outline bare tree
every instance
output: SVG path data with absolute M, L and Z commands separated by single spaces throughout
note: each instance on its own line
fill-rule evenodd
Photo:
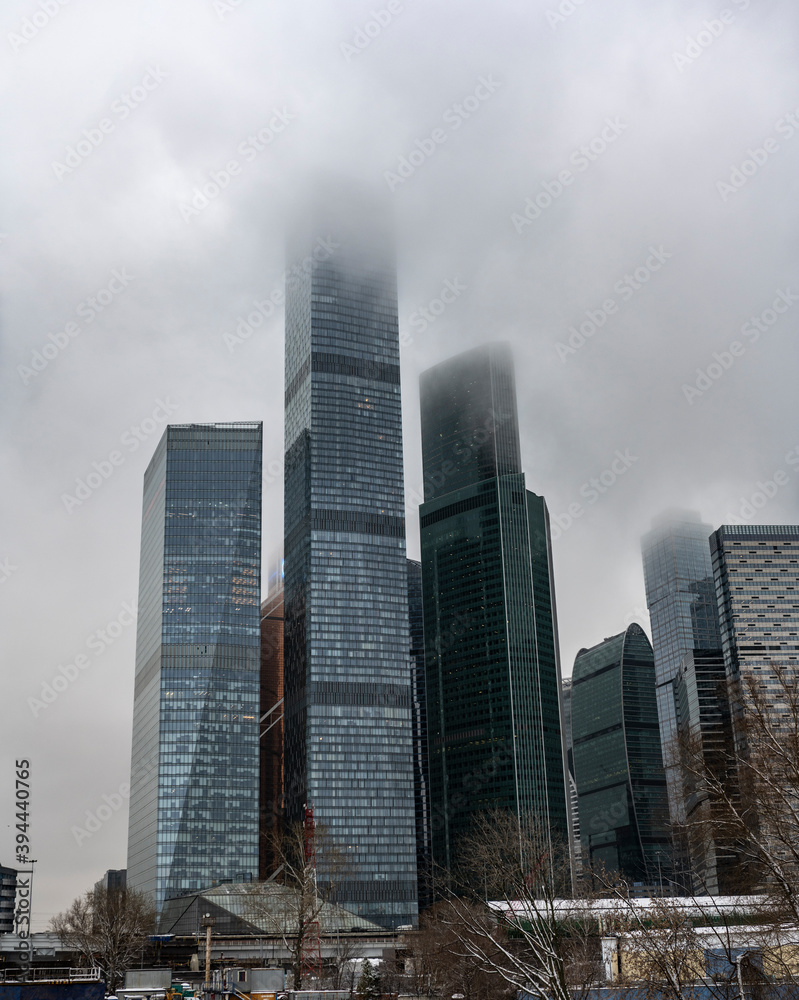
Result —
M 313 963 L 320 933 L 320 920 L 324 906 L 333 899 L 338 885 L 348 870 L 347 859 L 323 827 L 314 827 L 311 842 L 305 824 L 295 823 L 284 829 L 276 827 L 270 832 L 270 855 L 278 865 L 270 881 L 251 884 L 249 891 L 250 901 L 257 915 L 273 934 L 280 936 L 290 956 L 295 991 L 301 989 L 306 970 Z
M 51 930 L 88 965 L 97 965 L 102 969 L 109 991 L 114 992 L 125 970 L 137 961 L 155 927 L 155 910 L 147 896 L 132 889 L 114 889 L 97 888 L 74 900 L 68 909 L 51 919 Z
M 477 816 L 471 833 L 461 843 L 457 871 L 449 874 L 447 907 L 439 916 L 453 936 L 452 951 L 456 958 L 470 965 L 494 983 L 495 997 L 525 992 L 541 1000 L 576 1000 L 599 981 L 601 967 L 599 942 L 592 919 L 585 919 L 585 899 L 571 899 L 571 870 L 568 847 L 553 851 L 550 838 L 534 820 L 520 820 L 511 813 L 495 811 Z
M 743 889 L 755 888 L 769 898 L 771 918 L 799 925 L 799 689 L 796 671 L 774 663 L 770 676 L 745 675 L 731 691 L 733 706 L 733 737 L 710 757 L 695 737 L 685 733 L 672 750 L 685 776 L 686 786 L 707 804 L 688 825 L 693 841 L 717 845 L 733 853 L 737 862 L 736 880 Z

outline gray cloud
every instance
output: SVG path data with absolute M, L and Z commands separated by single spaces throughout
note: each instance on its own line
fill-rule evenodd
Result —
M 620 629 L 645 606 L 638 540 L 654 515 L 669 505 L 692 507 L 719 524 L 780 469 L 790 478 L 758 516 L 761 523 L 797 521 L 797 469 L 785 457 L 798 446 L 794 397 L 798 303 L 754 341 L 741 330 L 787 288 L 797 294 L 796 185 L 799 138 L 777 124 L 799 106 L 796 9 L 791 3 L 586 1 L 558 21 L 556 0 L 404 3 L 377 32 L 373 12 L 389 5 L 350 0 L 269 5 L 179 0 L 171 5 L 73 0 L 48 17 L 40 3 L 26 0 L 3 11 L 0 38 L 6 49 L 2 111 L 9 153 L 3 166 L 2 445 L 3 558 L 16 568 L 0 584 L 4 628 L 3 771 L 10 783 L 15 756 L 33 759 L 32 844 L 40 861 L 35 903 L 38 926 L 109 868 L 125 864 L 126 816 L 122 807 L 80 847 L 71 831 L 128 779 L 134 636 L 128 628 L 36 718 L 28 704 L 137 593 L 141 481 L 159 432 L 126 449 L 122 436 L 147 421 L 160 400 L 173 400 L 178 421 L 264 419 L 266 465 L 282 457 L 283 326 L 279 308 L 232 351 L 223 336 L 281 284 L 287 209 L 305 194 L 302 180 L 321 170 L 343 171 L 386 192 L 397 219 L 405 413 L 406 480 L 410 491 L 420 485 L 418 372 L 455 352 L 496 337 L 511 340 L 517 362 L 524 463 L 530 484 L 560 517 L 576 502 L 583 511 L 553 545 L 565 672 L 577 651 Z M 61 497 L 117 449 L 125 458 L 84 503 L 68 512 Z M 619 308 L 563 361 L 555 347 L 611 297 Z M 411 317 L 456 276 L 467 287 L 424 331 Z M 282 506 L 281 475 L 272 475 L 265 494 L 266 549 L 277 547 Z M 581 489 L 628 449 L 638 460 L 592 503 Z M 695 399 L 683 392 L 737 339 L 747 348 Z M 629 298 L 616 284 L 646 262 L 653 246 L 672 254 Z M 123 268 L 134 278 L 88 321 L 86 304 Z M 518 233 L 512 218 L 544 192 L 552 200 Z M 47 365 L 26 380 L 18 373 L 49 343 Z M 609 118 L 625 126 L 605 150 L 598 139 Z M 70 146 L 81 160 L 67 175 L 53 168 Z M 717 188 L 738 170 L 746 181 L 725 199 Z M 0 839 L 0 859 L 13 858 L 10 824 Z M 401 183 L 388 183 L 405 158 L 413 169 Z M 497 83 L 485 97 L 473 97 L 486 77 Z M 410 530 L 409 553 L 418 553 L 418 531 Z M 217 175 L 218 195 L 201 194 Z M 80 326 L 59 349 L 68 323 Z M 158 87 L 141 82 L 157 69 Z

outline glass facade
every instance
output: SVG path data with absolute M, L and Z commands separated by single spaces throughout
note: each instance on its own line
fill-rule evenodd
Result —
M 673 685 L 683 658 L 695 649 L 713 650 L 721 647 L 718 614 L 709 543 L 712 526 L 702 523 L 698 514 L 691 511 L 675 511 L 657 520 L 642 540 L 643 565 L 656 668 L 658 715 L 663 749 L 668 749 L 677 734 L 677 716 Z M 685 818 L 680 779 L 668 768 L 670 815 L 674 824 L 681 824 Z
M 281 575 L 277 575 L 278 586 L 261 605 L 260 754 L 261 767 L 260 784 L 260 847 L 259 876 L 263 881 L 271 876 L 279 864 L 274 855 L 274 832 L 283 815 L 284 751 L 283 699 L 284 695 L 284 595 Z
M 744 676 L 755 676 L 764 685 L 777 710 L 781 699 L 780 686 L 774 672 L 774 665 L 779 664 L 789 675 L 799 669 L 799 526 L 724 525 L 713 534 L 710 541 L 721 625 L 721 642 L 728 676 L 740 696 L 739 680 Z
M 145 473 L 137 639 L 127 884 L 152 896 L 159 910 L 166 898 L 209 886 L 215 879 L 256 877 L 258 869 L 260 570 L 262 454 L 262 425 L 257 423 L 168 426 Z
M 685 656 L 674 684 L 679 733 L 691 734 L 693 746 L 700 750 L 704 765 L 727 790 L 735 789 L 737 781 L 732 762 L 732 725 L 725 664 L 721 649 L 713 650 L 695 650 Z M 690 855 L 694 891 L 698 894 L 721 895 L 733 894 L 741 890 L 741 867 L 733 846 L 718 840 L 719 823 L 714 823 L 714 804 L 704 785 L 687 768 L 683 776 L 683 791 L 686 816 L 686 842 Z
M 419 906 L 420 912 L 433 903 L 432 884 L 433 877 L 429 785 L 429 761 L 427 735 L 427 712 L 421 563 L 407 559 L 412 695 L 414 752 L 414 789 L 416 816 L 417 867 Z
M 338 220 L 332 237 L 322 226 L 297 246 L 286 293 L 285 636 L 286 815 L 289 820 L 299 820 L 306 802 L 349 861 L 346 873 L 336 875 L 335 901 L 372 921 L 390 927 L 417 922 L 416 833 L 414 800 L 412 700 L 405 537 L 399 346 L 395 269 L 388 236 L 360 226 L 355 236 Z M 323 884 L 330 875 L 320 869 L 318 879 Z
M 572 728 L 574 763 L 584 864 L 620 872 L 628 881 L 646 890 L 667 885 L 671 877 L 671 847 L 666 780 L 661 751 L 655 687 L 655 665 L 652 647 L 641 626 L 632 623 L 626 631 L 577 654 L 572 677 Z
M 560 675 L 548 516 L 544 500 L 527 490 L 522 472 L 512 359 L 507 345 L 498 344 L 468 352 L 421 375 L 422 439 L 426 499 L 420 513 L 433 857 L 436 863 L 450 868 L 456 856 L 458 839 L 469 829 L 474 814 L 499 807 L 536 820 L 561 848 L 567 848 L 569 838 L 560 705 Z

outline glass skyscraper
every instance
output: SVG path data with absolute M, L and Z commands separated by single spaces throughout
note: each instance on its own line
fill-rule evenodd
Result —
M 779 664 L 788 679 L 799 672 L 799 526 L 723 525 L 711 536 L 710 540 L 721 625 L 721 643 L 727 672 L 736 701 L 740 702 L 744 692 L 743 678 L 756 678 L 765 688 L 776 712 L 780 712 L 780 687 L 773 669 Z
M 417 870 L 420 912 L 433 902 L 432 891 L 433 872 L 432 868 L 429 781 L 429 760 L 427 736 L 426 684 L 421 563 L 408 559 L 407 563 L 413 720 L 414 752 L 414 787 L 416 818 Z
M 671 847 L 666 780 L 661 751 L 655 689 L 655 666 L 652 648 L 642 628 L 634 623 L 623 632 L 577 654 L 572 677 L 572 731 L 575 777 L 577 786 L 583 862 L 592 867 L 603 865 L 608 872 L 616 871 L 644 890 L 668 884 L 671 876 Z
M 165 898 L 206 887 L 221 879 L 247 880 L 258 876 L 259 705 L 262 424 L 232 423 L 168 426 L 145 473 L 136 662 L 127 885 L 150 895 L 160 910 Z
M 399 345 L 395 268 L 391 240 L 379 226 L 380 211 L 372 212 L 367 223 L 344 210 L 327 227 L 324 211 L 305 239 L 296 239 L 286 294 L 285 496 L 285 798 L 287 820 L 301 820 L 306 803 L 350 864 L 346 872 L 335 874 L 334 901 L 370 920 L 389 927 L 416 923 L 417 899 L 412 703 L 405 534 Z M 317 877 L 322 886 L 331 876 L 321 865 Z
M 677 720 L 674 686 L 683 658 L 694 650 L 718 650 L 721 645 L 716 597 L 709 543 L 712 526 L 701 522 L 699 514 L 691 511 L 674 511 L 655 519 L 652 530 L 642 538 L 643 566 L 655 661 L 658 715 L 661 739 L 667 765 L 677 730 Z M 673 768 L 666 766 L 669 785 L 669 806 L 672 823 L 679 825 L 685 820 L 681 783 Z
M 561 684 L 548 515 L 544 499 L 526 490 L 521 464 L 513 362 L 508 345 L 496 344 L 467 352 L 423 373 L 420 380 L 425 501 L 420 512 L 433 856 L 436 864 L 450 867 L 456 858 L 458 839 L 468 830 L 475 814 L 495 807 L 535 821 L 554 847 L 568 852 L 569 830 L 559 694 Z

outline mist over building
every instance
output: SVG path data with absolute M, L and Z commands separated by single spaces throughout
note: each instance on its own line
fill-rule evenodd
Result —
M 476 814 L 493 808 L 505 809 L 537 823 L 546 838 L 568 845 L 569 828 L 559 695 L 561 683 L 548 516 L 544 499 L 527 490 L 521 464 L 513 362 L 508 345 L 496 344 L 461 354 L 423 373 L 420 381 L 425 502 L 420 508 L 422 578 L 434 863 L 448 867 L 454 862 L 458 842 Z
M 695 650 L 717 650 L 722 648 L 709 543 L 712 526 L 702 522 L 697 512 L 681 510 L 669 512 L 654 520 L 652 530 L 641 539 L 645 585 L 651 624 L 656 676 L 658 715 L 661 741 L 667 764 L 677 732 L 677 714 L 674 686 L 683 658 Z M 672 824 L 679 825 L 686 819 L 680 778 L 673 768 L 666 766 L 669 785 L 669 807 Z
M 336 878 L 335 901 L 351 910 L 387 927 L 415 923 L 417 899 L 411 672 L 410 666 L 397 298 L 393 243 L 381 204 L 370 209 L 341 196 L 314 208 L 309 226 L 294 230 L 286 293 L 285 465 L 285 809 L 288 822 L 300 820 L 307 805 L 349 861 L 348 872 Z M 320 885 L 331 877 L 320 867 Z

